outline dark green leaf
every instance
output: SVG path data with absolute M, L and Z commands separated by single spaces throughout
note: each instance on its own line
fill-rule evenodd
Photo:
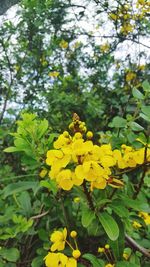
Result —
M 92 254 L 88 253 L 85 254 L 83 254 L 82 257 L 83 258 L 89 261 L 91 262 L 89 263 L 93 264 L 90 266 L 95 267 L 104 267 L 104 262 L 101 260 L 97 258 L 95 258 L 97 257 Z

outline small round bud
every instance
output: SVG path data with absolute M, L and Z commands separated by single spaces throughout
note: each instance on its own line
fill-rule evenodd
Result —
M 77 232 L 75 231 L 71 231 L 70 235 L 72 238 L 76 238 L 77 234 Z
M 83 132 L 85 133 L 87 130 L 86 126 L 83 127 Z
M 69 128 L 71 131 L 74 127 L 74 123 L 73 122 L 69 124 Z
M 64 131 L 63 134 L 63 136 L 67 138 L 68 136 L 69 138 L 69 134 L 68 131 Z
M 98 251 L 100 253 L 102 253 L 106 250 L 104 248 L 100 247 L 99 246 Z
M 83 126 L 84 127 L 82 124 L 82 122 L 79 126 L 79 129 L 82 130 L 83 130 Z
M 106 244 L 105 247 L 105 249 L 109 249 L 110 248 L 109 244 Z
M 78 133 L 75 133 L 74 137 L 77 139 L 81 139 L 82 138 L 82 134 L 80 132 L 76 132 Z
M 79 250 L 73 250 L 72 255 L 75 259 L 78 259 L 80 257 L 81 253 Z
M 72 200 L 76 203 L 79 203 L 80 202 L 80 198 L 78 197 L 76 197 Z
M 89 130 L 86 134 L 86 136 L 89 140 L 90 139 L 93 137 L 93 133 L 90 131 Z

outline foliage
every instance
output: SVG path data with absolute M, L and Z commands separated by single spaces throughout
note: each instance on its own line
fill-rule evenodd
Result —
M 124 266 L 149 266 L 149 242 L 148 237 L 150 232 L 149 183 L 149 172 L 150 94 L 148 53 L 147 36 L 149 32 L 149 2 L 144 0 L 126 1 L 94 1 L 42 0 L 22 0 L 17 8 L 15 20 L 3 20 L 0 31 L 0 112 L 1 179 L 0 194 L 0 266 L 26 266 L 39 267 L 44 265 L 44 258 L 48 267 L 55 262 L 57 267 L 60 259 L 62 266 L 95 266 L 119 267 Z M 74 116 L 71 123 L 71 118 L 74 113 L 79 114 Z M 58 249 L 51 251 L 52 246 Z M 65 227 L 67 232 L 63 235 Z M 88 21 L 88 30 L 86 26 Z

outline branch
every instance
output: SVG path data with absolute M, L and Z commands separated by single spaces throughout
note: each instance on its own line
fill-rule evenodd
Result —
M 35 220 L 35 219 L 39 219 L 39 218 L 43 217 L 49 213 L 49 210 L 47 211 L 34 216 L 30 217 L 30 219 Z
M 150 250 L 144 248 L 137 243 L 136 242 L 136 241 L 126 234 L 125 233 L 125 238 L 130 247 L 133 248 L 133 249 L 138 251 L 142 253 L 145 257 L 150 258 Z
M 95 210 L 94 206 L 93 201 L 89 192 L 86 186 L 86 181 L 84 181 L 82 185 L 83 187 L 84 192 L 86 196 L 89 207 L 93 212 Z
M 138 195 L 140 191 L 142 186 L 143 186 L 145 175 L 147 170 L 147 166 L 145 164 L 143 167 L 143 172 L 139 185 L 138 185 L 135 193 L 133 197 L 135 199 Z M 144 154 L 144 163 L 146 163 L 147 155 L 148 144 L 146 144 Z

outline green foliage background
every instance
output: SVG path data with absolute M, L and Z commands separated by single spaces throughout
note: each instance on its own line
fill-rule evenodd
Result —
M 65 216 L 59 216 L 63 205 L 67 211 L 69 223 L 73 226 L 76 217 L 77 207 L 74 203 L 70 203 L 64 192 L 58 202 L 55 185 L 48 180 L 42 180 L 39 176 L 41 169 L 45 167 L 45 156 L 48 149 L 52 148 L 52 142 L 68 125 L 74 112 L 78 114 L 101 143 L 111 142 L 113 148 L 120 148 L 121 144 L 132 145 L 137 148 L 143 145 L 135 140 L 138 138 L 147 144 L 150 131 L 149 125 L 150 121 L 150 96 L 148 50 L 147 40 L 149 33 L 150 25 L 148 12 L 140 19 L 136 19 L 134 31 L 124 34 L 119 31 L 124 20 L 111 21 L 110 14 L 116 14 L 119 8 L 125 5 L 127 1 L 115 1 L 116 5 L 112 5 L 111 1 L 90 1 L 93 11 L 94 27 L 93 32 L 88 31 L 77 22 L 88 21 L 89 17 L 88 5 L 89 1 L 85 1 L 81 4 L 76 4 L 76 1 L 50 0 L 21 0 L 14 22 L 7 20 L 2 23 L 0 30 L 0 145 L 0 160 L 1 164 L 0 173 L 1 180 L 0 189 L 0 205 L 1 209 L 0 216 L 0 266 L 30 266 L 34 267 L 43 266 L 43 258 L 49 248 L 48 234 L 55 228 L 59 228 L 66 224 Z M 122 206 L 118 204 L 118 209 L 114 216 L 118 216 L 117 212 L 122 216 L 128 230 L 132 237 L 138 241 L 141 246 L 148 248 L 149 244 L 148 238 L 149 228 L 139 234 L 138 232 L 133 233 L 129 221 L 136 214 L 129 214 L 131 208 L 137 211 L 142 210 L 149 212 L 148 203 L 149 199 L 148 174 L 146 175 L 143 188 L 134 204 L 132 198 L 135 184 L 128 183 L 127 192 L 127 198 L 122 200 L 127 206 L 121 215 Z M 81 233 L 81 224 L 76 225 L 80 233 L 80 239 L 84 241 L 87 234 L 96 238 L 92 246 L 96 246 L 99 242 L 98 233 L 93 233 L 96 228 L 94 224 L 89 228 L 90 222 L 86 220 L 86 208 L 83 204 L 82 225 L 86 227 Z M 130 266 L 149 266 L 147 259 L 137 252 L 132 254 Z M 95 35 L 94 29 L 106 27 L 103 17 L 107 17 L 107 23 L 111 23 L 112 31 L 109 36 L 97 30 L 98 39 Z M 126 54 L 126 42 L 130 43 L 133 48 L 137 47 L 136 58 L 133 58 L 132 51 Z M 127 55 L 116 59 L 116 53 L 120 47 L 125 51 L 118 52 Z M 72 199 L 82 192 L 73 192 L 68 196 Z M 104 51 L 101 46 L 109 42 L 109 49 Z M 82 249 L 88 253 L 92 248 L 83 245 Z M 135 77 L 129 81 L 127 77 L 129 73 L 134 73 Z M 60 45 L 63 40 L 68 43 L 68 47 L 64 48 Z M 139 179 L 140 171 L 134 174 L 133 180 Z M 110 209 L 115 210 L 115 202 L 111 203 Z M 59 73 L 57 77 L 51 76 L 54 71 Z M 123 245 L 124 235 L 123 232 L 120 238 Z M 100 203 L 105 197 L 101 192 Z M 93 260 L 85 256 L 95 267 Z M 41 217 L 36 216 L 45 212 L 45 216 Z M 107 241 L 101 230 L 104 241 L 102 245 Z M 123 178 L 128 181 L 129 177 L 127 175 Z M 130 6 L 135 1 L 128 1 Z M 141 35 L 145 42 L 141 43 Z M 121 261 L 121 254 L 117 257 Z M 126 266 L 121 264 L 116 266 Z

